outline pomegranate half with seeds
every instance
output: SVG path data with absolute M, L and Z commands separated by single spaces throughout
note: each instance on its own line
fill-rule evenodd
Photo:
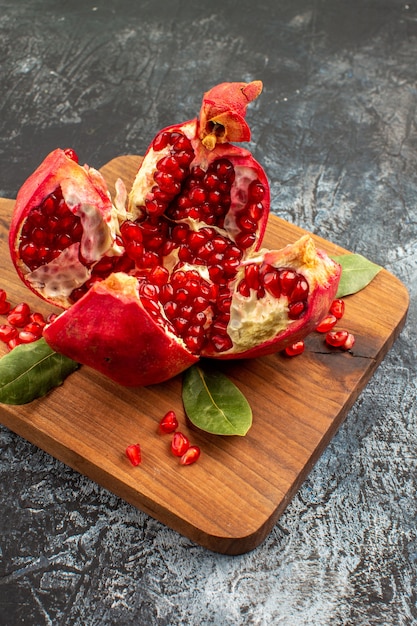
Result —
M 123 385 L 138 386 L 161 382 L 175 376 L 202 357 L 227 359 L 260 356 L 278 351 L 305 337 L 322 320 L 335 296 L 341 268 L 315 246 L 309 235 L 279 251 L 260 250 L 269 212 L 269 184 L 262 168 L 249 151 L 230 142 L 250 140 L 250 131 L 244 119 L 247 105 L 260 94 L 262 86 L 258 80 L 251 83 L 224 83 L 205 93 L 199 118 L 160 131 L 151 143 L 128 195 L 120 180 L 113 205 L 101 175 L 87 166 L 81 167 L 72 151 L 55 150 L 26 182 L 18 194 L 10 234 L 11 253 L 21 278 L 40 296 L 66 310 L 44 329 L 44 337 L 53 349 L 94 368 Z

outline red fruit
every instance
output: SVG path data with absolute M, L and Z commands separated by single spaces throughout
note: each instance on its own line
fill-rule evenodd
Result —
M 150 385 L 174 377 L 202 357 L 229 359 L 252 357 L 278 352 L 306 337 L 327 313 L 336 292 L 341 268 L 316 247 L 308 235 L 280 251 L 259 250 L 269 214 L 269 187 L 264 171 L 247 149 L 232 145 L 229 141 L 247 141 L 251 137 L 244 117 L 248 103 L 261 93 L 261 82 L 248 83 L 224 83 L 205 93 L 199 118 L 163 130 L 152 140 L 129 194 L 128 213 L 123 205 L 123 190 L 120 183 L 114 207 L 109 200 L 103 180 L 93 170 L 79 166 L 61 151 L 52 152 L 18 194 L 10 237 L 12 254 L 21 277 L 41 296 L 67 310 L 44 328 L 44 337 L 53 349 L 94 368 L 123 385 Z
M 2 315 L 6 314 L 10 311 L 11 305 L 7 300 L 3 299 L 1 300 L 0 301 L 0 314 L 2 314 Z
M 338 298 L 333 301 L 330 307 L 329 312 L 331 314 L 335 316 L 338 320 L 342 318 L 344 314 L 345 308 L 345 303 L 343 299 Z
M 165 415 L 161 420 L 159 424 L 159 427 L 162 433 L 171 433 L 175 431 L 178 427 L 178 421 L 176 415 L 174 411 L 170 410 Z
M 137 444 L 133 444 L 129 445 L 126 449 L 126 455 L 133 466 L 138 466 L 141 462 L 141 450 L 140 445 L 138 442 Z
M 286 347 L 284 351 L 286 355 L 291 357 L 296 356 L 304 352 L 305 348 L 305 346 L 304 341 L 301 340 L 291 345 Z
M 7 343 L 12 339 L 16 338 L 18 335 L 18 330 L 14 327 L 6 324 L 2 324 L 1 326 L 0 324 L 0 340 L 6 343 Z
M 344 330 L 332 330 L 326 334 L 325 340 L 327 344 L 333 347 L 343 347 L 347 340 L 349 335 L 348 331 Z
M 353 334 L 352 333 L 348 333 L 348 335 L 342 347 L 345 350 L 350 350 L 353 346 L 355 342 L 355 338 Z
M 4 302 L 6 299 L 7 298 L 7 294 L 5 290 L 1 288 L 0 289 L 0 302 Z
M 181 465 L 186 466 L 194 463 L 199 459 L 201 452 L 199 447 L 195 445 L 191 445 L 185 452 L 181 457 L 179 461 Z
M 338 320 L 337 319 L 333 314 L 328 314 L 320 323 L 316 328 L 315 330 L 318 332 L 322 333 L 326 333 L 332 329 L 336 324 Z
M 29 322 L 30 316 L 30 309 L 28 303 L 22 302 L 11 309 L 7 317 L 7 319 L 10 325 L 15 326 L 20 328 L 25 326 Z
M 190 447 L 190 443 L 187 437 L 183 433 L 179 432 L 175 432 L 172 439 L 171 444 L 171 451 L 175 456 L 182 457 Z

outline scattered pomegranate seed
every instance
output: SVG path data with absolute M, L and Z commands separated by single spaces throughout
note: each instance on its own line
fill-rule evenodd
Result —
M 21 344 L 21 342 L 18 336 L 17 336 L 13 338 L 8 342 L 7 341 L 7 345 L 10 351 L 11 350 L 12 350 L 17 346 Z
M 11 308 L 11 303 L 4 299 L 2 300 L 0 300 L 0 314 L 4 314 L 2 315 L 9 313 L 9 312 Z
M 171 433 L 175 431 L 178 427 L 178 421 L 175 413 L 173 410 L 169 410 L 164 416 L 161 420 L 159 424 L 160 431 L 164 433 Z
M 183 433 L 179 432 L 175 432 L 172 439 L 171 444 L 171 450 L 174 455 L 178 457 L 182 457 L 190 446 L 189 440 Z
M 345 304 L 344 300 L 339 298 L 334 300 L 330 308 L 329 313 L 333 315 L 338 319 L 340 319 L 343 317 L 345 309 Z
M 347 330 L 330 330 L 326 335 L 325 340 L 327 344 L 333 347 L 343 347 L 348 338 L 349 334 Z
M 0 340 L 6 343 L 7 343 L 12 339 L 16 338 L 18 335 L 18 330 L 14 327 L 6 324 L 2 324 L 1 326 L 0 324 Z
M 20 328 L 26 325 L 29 321 L 30 313 L 30 309 L 29 305 L 25 302 L 21 302 L 12 309 L 10 311 L 7 317 L 8 322 L 12 325 Z
M 336 324 L 338 320 L 335 315 L 331 314 L 328 314 L 320 323 L 316 328 L 316 331 L 322 333 L 326 333 L 332 329 Z
M 137 444 L 133 444 L 129 445 L 126 449 L 126 455 L 133 466 L 138 466 L 141 462 L 141 452 L 140 445 L 138 442 Z
M 353 334 L 352 333 L 348 333 L 348 336 L 345 342 L 342 347 L 345 350 L 350 350 L 353 346 L 355 342 L 355 338 Z
M 291 357 L 296 356 L 304 352 L 305 348 L 305 345 L 303 340 L 296 342 L 290 346 L 287 346 L 284 351 L 286 355 Z
M 181 465 L 186 466 L 192 464 L 196 462 L 200 456 L 201 452 L 199 447 L 195 445 L 191 445 L 185 452 L 181 457 L 179 461 Z

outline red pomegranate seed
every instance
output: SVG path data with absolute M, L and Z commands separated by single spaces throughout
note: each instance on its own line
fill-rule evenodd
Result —
M 271 271 L 266 272 L 263 277 L 263 282 L 265 287 L 270 294 L 276 298 L 279 298 L 281 295 L 281 287 L 279 273 L 276 269 L 271 267 Z
M 306 301 L 302 301 L 300 302 L 291 303 L 288 308 L 288 317 L 291 319 L 298 319 L 302 316 L 306 309 Z
M 5 290 L 1 288 L 0 289 L 0 302 L 5 301 L 7 298 L 7 294 Z
M 336 324 L 338 320 L 337 319 L 333 314 L 328 314 L 320 323 L 316 328 L 316 331 L 320 333 L 326 333 L 332 329 Z
M 40 338 L 42 334 L 42 328 L 44 327 L 36 322 L 30 321 L 29 323 L 25 325 L 22 332 L 30 333 L 37 337 L 35 338 Z
M 304 352 L 305 348 L 305 345 L 303 340 L 296 342 L 290 346 L 287 346 L 287 348 L 285 348 L 285 353 L 286 355 L 291 357 L 296 356 Z
M 179 457 L 183 456 L 190 446 L 189 440 L 183 433 L 179 432 L 175 432 L 172 439 L 171 444 L 171 450 L 174 455 Z
M 0 300 L 0 314 L 4 315 L 10 312 L 11 306 L 10 302 L 6 300 Z
M 140 444 L 138 443 L 136 444 L 132 444 L 127 447 L 125 451 L 127 457 L 133 466 L 138 466 L 141 462 L 141 451 Z
M 21 344 L 19 337 L 18 336 L 13 338 L 7 343 L 9 350 L 12 350 L 17 346 Z
M 0 324 L 0 340 L 6 343 L 7 343 L 12 339 L 16 338 L 18 335 L 18 330 L 14 327 L 6 324 L 2 324 L 1 326 Z
M 190 465 L 194 463 L 199 459 L 201 452 L 199 447 L 195 445 L 191 445 L 181 457 L 179 462 L 182 466 L 186 466 Z
M 325 340 L 327 344 L 333 347 L 342 347 L 348 339 L 349 332 L 345 330 L 330 330 L 326 335 Z
M 20 343 L 25 344 L 31 343 L 38 340 L 39 336 L 33 333 L 25 330 L 21 330 L 23 331 L 20 331 L 18 336 Z
M 38 324 L 41 328 L 45 326 L 46 322 L 46 321 L 42 313 L 38 312 L 34 312 L 32 313 L 31 313 L 29 318 L 31 323 L 32 322 Z
M 355 338 L 353 334 L 352 333 L 348 333 L 348 335 L 342 347 L 345 350 L 350 350 L 353 346 L 355 343 Z
M 254 264 L 250 264 L 245 267 L 245 279 L 248 286 L 252 289 L 256 291 L 260 286 L 259 277 L 259 269 L 257 265 Z
M 280 282 L 282 294 L 287 296 L 291 294 L 294 287 L 297 281 L 297 275 L 295 271 L 288 269 L 282 269 L 280 272 Z
M 338 319 L 340 319 L 343 317 L 345 309 L 345 303 L 343 299 L 335 299 L 332 303 L 329 312 L 333 315 Z
M 295 286 L 292 290 L 290 298 L 292 302 L 295 302 L 307 299 L 309 290 L 309 286 L 307 281 L 303 276 L 298 276 Z
M 161 420 L 159 424 L 160 431 L 164 433 L 171 433 L 175 431 L 178 427 L 178 421 L 175 413 L 173 410 L 169 410 L 164 416 Z
M 24 302 L 17 304 L 13 309 L 11 309 L 7 317 L 8 323 L 19 328 L 24 326 L 28 323 L 30 315 L 30 309 L 28 304 Z

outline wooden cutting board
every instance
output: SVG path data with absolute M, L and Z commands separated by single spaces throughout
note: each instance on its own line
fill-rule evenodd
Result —
M 224 363 L 220 366 L 246 396 L 253 410 L 253 426 L 245 437 L 220 437 L 206 434 L 187 425 L 181 401 L 181 378 L 146 388 L 127 389 L 119 386 L 86 367 L 81 368 L 45 397 L 23 406 L 0 405 L 1 422 L 7 427 L 155 518 L 210 550 L 232 555 L 250 551 L 263 541 L 329 442 L 358 396 L 397 337 L 405 321 L 408 305 L 408 293 L 403 283 L 383 269 L 366 289 L 346 299 L 346 312 L 342 325 L 355 334 L 356 341 L 352 354 L 326 349 L 322 335 L 316 333 L 308 338 L 306 353 L 291 360 L 279 354 L 244 362 Z M 9 259 L 7 232 L 13 206 L 13 200 L 0 199 L 0 237 L 2 268 L 1 287 L 6 289 L 12 302 L 28 301 L 33 309 L 48 313 L 51 308 L 29 292 L 17 277 Z M 199 462 L 183 468 L 169 451 L 170 436 L 157 434 L 157 425 L 163 414 L 171 408 L 177 412 L 181 428 L 202 451 Z M 140 156 L 124 156 L 115 159 L 101 169 L 112 191 L 116 177 L 121 177 L 129 187 L 140 162 Z M 304 231 L 272 215 L 265 238 L 265 246 L 277 248 L 296 240 Z M 142 464 L 134 469 L 124 455 L 126 446 L 140 441 L 143 458 Z M 342 254 L 347 251 L 321 238 L 313 237 L 329 254 Z M 1 355 L 7 351 L 0 345 Z

